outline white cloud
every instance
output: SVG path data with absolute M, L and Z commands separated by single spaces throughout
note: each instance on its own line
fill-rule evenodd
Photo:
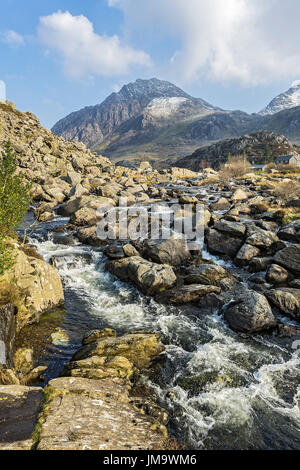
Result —
M 24 40 L 23 36 L 16 32 L 12 30 L 9 30 L 1 34 L 1 41 L 11 46 L 20 46 L 24 44 Z
M 129 35 L 139 31 L 154 31 L 161 36 L 162 41 L 174 38 L 176 46 L 170 59 L 168 67 L 164 72 L 183 81 L 195 81 L 204 75 L 217 81 L 237 81 L 247 85 L 253 85 L 294 78 L 300 75 L 300 30 L 298 23 L 300 12 L 300 2 L 293 0 L 232 0 L 153 0 L 146 2 L 139 0 L 108 0 L 109 6 L 120 8 L 124 13 L 126 30 Z
M 127 73 L 132 66 L 148 66 L 151 62 L 149 56 L 144 52 L 133 48 L 122 43 L 117 35 L 109 37 L 105 35 L 99 35 L 94 32 L 93 24 L 83 15 L 75 16 L 68 12 L 59 11 L 48 16 L 41 17 L 38 29 L 38 35 L 39 39 L 48 49 L 59 53 L 62 60 L 65 73 L 70 76 L 75 77 L 79 77 L 87 75 L 106 75 L 106 76 L 123 74 Z

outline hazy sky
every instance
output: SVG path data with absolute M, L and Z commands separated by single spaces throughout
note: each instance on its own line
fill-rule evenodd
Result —
M 1 0 L 0 11 L 0 79 L 6 83 L 7 99 L 14 101 L 19 109 L 33 111 L 45 126 L 50 127 L 59 119 L 69 113 L 82 107 L 102 102 L 112 91 L 117 91 L 124 84 L 139 78 L 155 77 L 171 81 L 180 86 L 187 92 L 226 109 L 240 109 L 250 112 L 258 112 L 276 95 L 285 90 L 296 80 L 300 79 L 300 30 L 299 26 L 300 0 L 179 0 Z

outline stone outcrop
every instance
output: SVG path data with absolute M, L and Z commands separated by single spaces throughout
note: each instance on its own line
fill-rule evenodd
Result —
M 43 392 L 42 388 L 38 387 L 31 387 L 19 385 L 5 385 L 0 387 L 0 450 L 30 450 L 34 442 L 32 437 L 41 404 Z
M 109 160 L 93 153 L 82 144 L 77 142 L 67 142 L 62 138 L 58 138 L 49 130 L 41 126 L 37 117 L 30 112 L 24 113 L 17 110 L 11 103 L 0 103 L 0 123 L 1 127 L 0 148 L 6 141 L 10 140 L 17 154 L 20 170 L 30 181 L 35 182 L 36 198 L 47 202 L 52 201 L 59 203 L 63 202 L 69 194 L 73 186 L 77 184 L 89 175 L 94 178 L 101 175 L 103 171 L 110 171 L 112 166 Z
M 214 229 L 209 229 L 209 232 L 207 236 L 207 241 L 209 250 L 213 253 L 230 256 L 230 258 L 234 258 L 240 248 L 242 244 L 242 239 L 234 237 L 218 231 Z
M 224 318 L 229 324 L 231 328 L 237 331 L 251 333 L 267 330 L 276 326 L 277 321 L 272 312 L 272 310 L 267 300 L 263 295 L 253 291 L 247 291 L 237 296 L 236 300 L 232 301 L 224 307 Z
M 47 399 L 39 418 L 39 425 L 36 433 L 37 437 L 36 444 L 38 450 L 144 450 L 164 447 L 164 441 L 166 437 L 165 426 L 153 417 L 141 412 L 129 395 L 128 386 L 118 379 L 104 379 L 100 381 L 91 379 L 67 377 L 55 379 L 50 381 L 45 392 Z
M 260 253 L 260 250 L 256 247 L 246 243 L 240 248 L 235 258 L 235 263 L 239 266 L 247 266 L 253 258 L 257 257 Z
M 145 244 L 145 252 L 146 256 L 156 263 L 164 264 L 168 264 L 172 266 L 179 266 L 186 263 L 190 257 L 190 253 L 186 241 L 182 238 L 170 238 L 169 240 L 155 241 L 147 240 Z
M 219 287 L 223 287 L 225 279 L 233 279 L 229 272 L 225 270 L 222 266 L 211 264 L 200 264 L 200 265 L 188 267 L 184 273 L 184 283 L 188 285 L 191 284 L 198 284 L 211 285 Z
M 132 363 L 132 367 L 143 368 L 148 367 L 150 364 L 152 359 L 161 353 L 164 349 L 158 342 L 159 335 L 156 335 L 152 333 L 130 333 L 120 337 L 115 336 L 114 332 L 111 334 L 108 330 L 108 334 L 100 338 L 94 339 L 93 336 L 89 342 L 85 341 L 85 344 L 75 354 L 72 359 L 74 361 L 78 361 L 96 356 L 108 358 L 110 359 L 119 356 L 126 358 Z
M 221 294 L 221 289 L 215 286 L 193 284 L 176 288 L 170 289 L 156 296 L 156 301 L 163 304 L 174 305 L 182 305 L 188 303 L 197 303 L 201 299 L 209 294 Z
M 159 335 L 139 332 L 117 337 L 114 330 L 107 329 L 100 331 L 96 330 L 85 336 L 82 347 L 73 357 L 62 373 L 63 377 L 51 380 L 45 390 L 43 404 L 34 435 L 36 449 L 41 450 L 141 450 L 159 448 L 164 448 L 167 435 L 166 425 L 168 421 L 168 414 L 157 405 L 153 399 L 142 397 L 134 393 L 130 379 L 132 375 L 149 366 L 152 360 L 165 349 L 158 342 Z
M 296 320 L 300 321 L 300 289 L 286 288 L 282 288 L 278 289 L 274 289 L 266 291 L 266 295 L 272 304 L 279 308 L 282 313 L 286 314 Z
M 289 270 L 297 275 L 300 275 L 300 246 L 298 243 L 297 245 L 293 245 L 282 250 L 277 252 L 274 257 L 274 261 L 278 264 Z
M 150 262 L 138 256 L 131 257 L 118 260 L 112 261 L 107 264 L 107 267 L 110 273 L 115 275 L 123 281 L 132 281 L 145 295 L 153 295 L 174 285 L 176 281 L 176 276 L 172 268 L 167 265 L 162 265 Z
M 195 151 L 193 154 L 176 161 L 176 165 L 180 167 L 187 168 L 194 171 L 199 171 L 203 162 L 209 162 L 213 167 L 217 167 L 221 164 L 226 162 L 229 154 L 235 156 L 246 155 L 249 159 L 258 161 L 265 156 L 266 144 L 271 149 L 273 156 L 296 154 L 297 152 L 295 148 L 283 134 L 276 134 L 276 123 L 272 121 L 271 128 L 275 132 L 265 131 L 252 132 L 251 134 L 240 129 L 237 137 L 229 138 L 224 137 L 225 140 L 221 140 L 211 145 L 202 147 Z M 243 113 L 243 124 L 248 121 L 248 126 L 252 124 L 248 114 Z M 222 115 L 214 116 L 216 122 L 218 118 L 223 121 Z M 214 122 L 215 126 L 218 127 L 225 123 L 220 123 Z M 229 127 L 231 124 L 230 116 L 227 116 Z M 237 113 L 233 113 L 237 118 L 241 117 Z M 212 127 L 212 118 L 210 115 L 210 123 Z M 256 121 L 257 117 L 253 116 L 253 121 Z M 268 118 L 265 118 L 267 126 L 268 124 Z M 261 123 L 258 118 L 258 128 Z
M 0 291 L 1 297 L 8 295 L 12 304 L 16 307 L 17 311 L 16 319 L 18 329 L 31 322 L 37 321 L 41 313 L 63 304 L 64 300 L 64 296 L 63 289 L 60 277 L 57 271 L 47 263 L 39 258 L 28 255 L 22 250 L 20 245 L 15 244 L 14 248 L 15 262 L 12 269 L 0 277 Z

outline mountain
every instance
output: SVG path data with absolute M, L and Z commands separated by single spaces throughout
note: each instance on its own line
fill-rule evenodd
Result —
M 263 161 L 267 149 L 271 152 L 273 157 L 290 154 L 298 154 L 297 150 L 289 141 L 285 136 L 267 131 L 260 131 L 251 134 L 232 139 L 228 139 L 221 141 L 209 146 L 203 147 L 197 150 L 192 154 L 182 159 L 177 160 L 175 166 L 189 169 L 193 171 L 199 171 L 203 165 L 208 163 L 217 168 L 221 164 L 226 162 L 229 154 L 233 156 L 241 155 L 245 154 L 250 161 L 258 163 Z
M 281 106 L 290 108 L 271 114 L 267 113 L 271 110 L 271 105 L 259 114 L 248 114 L 242 111 L 226 111 L 212 105 L 202 99 L 193 97 L 171 83 L 153 78 L 149 80 L 137 80 L 124 86 L 118 93 L 112 93 L 102 104 L 87 107 L 71 114 L 57 123 L 52 129 L 55 134 L 69 140 L 80 141 L 99 154 L 109 157 L 112 161 L 129 160 L 150 160 L 155 163 L 171 159 L 176 160 L 191 154 L 198 148 L 226 139 L 236 138 L 262 130 L 271 131 L 284 135 L 294 143 L 300 143 L 300 106 L 291 108 L 291 103 L 297 103 L 297 92 L 300 97 L 300 82 L 295 82 L 290 90 L 274 100 L 273 110 L 279 109 L 281 96 Z
M 141 148 L 141 152 L 152 153 L 152 143 L 149 148 L 148 144 L 154 142 L 156 138 L 165 132 L 175 132 L 171 127 L 179 125 L 179 131 L 187 126 L 190 121 L 220 110 L 200 98 L 194 98 L 176 86 L 169 82 L 153 78 L 149 80 L 139 79 L 122 87 L 118 93 L 113 93 L 99 105 L 87 107 L 71 114 L 57 123 L 52 130 L 55 134 L 69 140 L 81 141 L 90 148 L 116 159 L 132 152 L 131 144 L 138 147 L 133 149 L 134 153 L 140 152 L 139 145 L 146 148 Z M 158 138 L 158 153 L 162 151 L 167 158 L 172 144 L 167 144 L 166 149 L 162 148 L 162 142 Z M 183 155 L 190 149 L 184 146 Z M 191 137 L 191 144 L 193 149 L 193 139 Z M 186 134 L 183 129 L 184 140 Z
M 300 106 L 300 80 L 296 80 L 292 85 L 290 89 L 285 92 L 279 95 L 272 100 L 267 107 L 262 110 L 259 114 L 264 116 L 265 115 L 272 115 L 281 111 L 299 106 Z
M 86 107 L 83 109 L 72 113 L 57 123 L 52 130 L 56 135 L 61 136 L 69 140 L 81 141 L 91 148 L 96 148 L 116 137 L 116 131 L 122 124 L 140 116 L 145 111 L 145 119 L 152 124 L 155 121 L 167 120 L 172 117 L 176 118 L 182 116 L 193 113 L 200 113 L 211 111 L 217 109 L 203 100 L 192 97 L 176 86 L 168 82 L 153 78 L 149 80 L 143 80 L 139 79 L 122 87 L 118 93 L 113 93 L 100 104 L 93 106 Z

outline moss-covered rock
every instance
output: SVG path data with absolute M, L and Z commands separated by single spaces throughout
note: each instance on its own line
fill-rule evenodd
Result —
M 165 348 L 158 342 L 159 335 L 157 334 L 142 332 L 138 332 L 136 333 L 132 333 L 119 337 L 115 337 L 111 336 L 102 338 L 85 345 L 75 353 L 72 359 L 74 361 L 78 361 L 89 358 L 93 356 L 112 358 L 116 356 L 121 356 L 128 359 L 135 367 L 140 368 L 148 367 L 153 359 L 161 353 Z

